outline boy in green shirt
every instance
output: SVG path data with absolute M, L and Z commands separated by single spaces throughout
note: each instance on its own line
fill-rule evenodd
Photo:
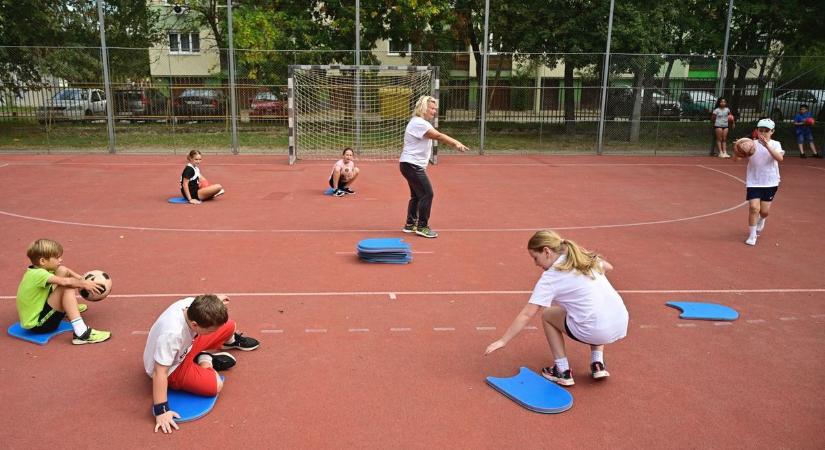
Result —
M 32 263 L 26 271 L 18 287 L 16 302 L 21 327 L 36 333 L 48 333 L 56 330 L 65 317 L 69 318 L 74 332 L 72 343 L 78 345 L 103 342 L 109 339 L 111 335 L 109 331 L 96 330 L 86 325 L 79 313 L 86 310 L 86 304 L 78 304 L 76 295 L 79 288 L 101 293 L 105 288 L 83 277 L 62 264 L 63 247 L 60 243 L 47 239 L 38 239 L 28 246 L 27 255 Z

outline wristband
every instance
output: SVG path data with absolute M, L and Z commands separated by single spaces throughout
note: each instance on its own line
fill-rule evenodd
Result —
M 154 416 L 158 416 L 163 414 L 169 411 L 169 406 L 168 401 L 162 403 L 153 405 L 153 414 Z

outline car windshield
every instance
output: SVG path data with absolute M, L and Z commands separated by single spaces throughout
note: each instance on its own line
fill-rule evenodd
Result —
M 260 93 L 255 96 L 255 100 L 258 101 L 277 101 L 278 99 L 275 94 L 274 94 L 270 92 L 263 92 L 265 93 Z
M 57 93 L 53 98 L 55 100 L 84 100 L 86 96 L 84 91 L 80 90 L 64 90 Z
M 187 89 L 182 92 L 181 97 L 216 97 L 218 93 L 214 90 L 208 89 Z

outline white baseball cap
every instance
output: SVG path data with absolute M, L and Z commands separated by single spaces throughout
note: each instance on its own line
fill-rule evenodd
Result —
M 764 118 L 766 119 L 761 119 L 757 124 L 757 128 L 767 128 L 772 130 L 776 127 L 774 121 L 768 118 Z

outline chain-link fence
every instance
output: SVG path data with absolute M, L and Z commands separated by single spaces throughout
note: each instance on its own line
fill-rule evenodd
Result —
M 721 58 L 713 56 L 611 54 L 609 60 L 607 87 L 603 90 L 604 54 L 571 54 L 543 55 L 496 53 L 488 55 L 486 105 L 481 105 L 482 54 L 471 52 L 410 52 L 362 51 L 361 64 L 438 66 L 440 81 L 439 128 L 480 152 L 482 111 L 484 107 L 484 153 L 562 153 L 707 154 L 712 144 L 711 114 L 721 92 L 736 119 L 731 139 L 748 133 L 759 117 L 772 117 L 780 124 L 777 136 L 790 149 L 794 140 L 792 119 L 804 102 L 817 120 L 825 119 L 825 87 L 806 82 L 806 67 L 825 67 L 825 60 L 802 63 L 795 57 L 728 56 L 726 84 L 720 87 Z M 194 147 L 208 152 L 261 153 L 287 155 L 288 140 L 286 88 L 289 64 L 354 64 L 355 51 L 294 51 L 234 50 L 236 111 L 231 108 L 228 50 L 203 48 L 108 48 L 110 86 L 104 86 L 101 48 L 0 47 L 7 57 L 36 61 L 41 75 L 35 81 L 17 82 L 13 73 L 0 84 L 0 152 L 118 151 L 122 152 L 185 153 Z M 107 130 L 107 109 L 111 109 L 115 133 L 111 139 Z M 815 124 L 817 144 L 825 135 Z M 237 123 L 237 136 L 233 139 L 232 120 Z M 604 111 L 600 108 L 606 92 Z

